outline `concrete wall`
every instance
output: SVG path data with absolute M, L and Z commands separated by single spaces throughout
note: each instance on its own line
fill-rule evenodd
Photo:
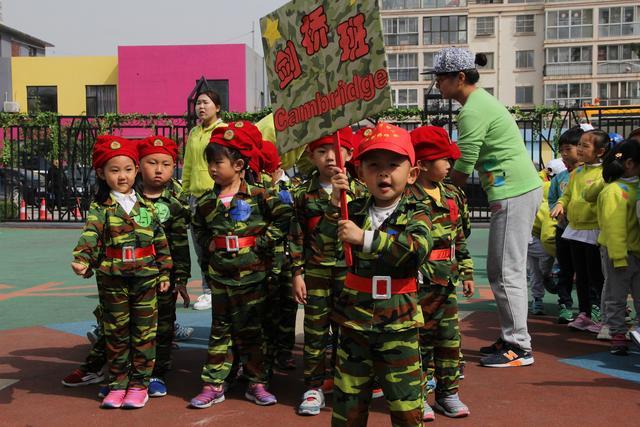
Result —
M 247 90 L 246 111 L 256 111 L 260 110 L 269 104 L 266 76 L 266 70 L 263 58 L 246 45 L 246 86 Z
M 11 58 L 4 58 L 0 57 L 0 111 L 3 111 L 2 104 L 5 100 L 13 101 L 12 83 L 11 70 Z

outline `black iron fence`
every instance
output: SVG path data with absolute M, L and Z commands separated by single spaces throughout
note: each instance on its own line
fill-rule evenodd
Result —
M 136 118 L 115 121 L 107 117 L 61 116 L 53 125 L 18 125 L 0 128 L 0 145 L 2 149 L 2 158 L 0 164 L 0 221 L 53 222 L 81 222 L 85 220 L 88 207 L 95 193 L 95 173 L 91 167 L 92 148 L 98 135 L 105 132 L 135 138 L 142 138 L 152 134 L 169 136 L 177 142 L 182 152 L 191 125 L 184 117 Z M 640 107 L 597 107 L 544 110 L 518 110 L 513 113 L 533 162 L 540 168 L 557 154 L 557 139 L 564 130 L 581 123 L 590 123 L 595 127 L 624 136 L 640 126 Z M 469 202 L 473 222 L 488 222 L 490 217 L 488 202 L 475 172 L 470 178 L 465 188 Z M 457 111 L 424 111 L 421 116 L 397 124 L 410 129 L 425 123 L 446 127 L 453 139 L 457 138 L 456 119 Z M 179 162 L 175 177 L 181 178 L 181 162 Z

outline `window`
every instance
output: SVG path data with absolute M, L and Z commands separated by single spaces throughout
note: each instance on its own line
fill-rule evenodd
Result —
M 467 7 L 467 0 L 422 0 L 422 8 L 426 9 L 435 8 L 440 8 L 461 7 Z
M 613 82 L 599 83 L 598 88 L 598 93 L 601 105 L 627 105 L 640 103 L 640 81 L 622 81 L 620 82 Z
M 534 50 L 526 50 L 524 51 L 516 51 L 516 69 L 525 69 L 534 68 Z
M 99 86 L 86 86 L 86 114 L 89 116 L 103 115 L 107 113 L 117 113 L 117 90 L 115 85 L 101 85 Z
M 477 65 L 478 70 L 493 70 L 494 68 L 494 53 L 492 52 L 480 52 L 482 53 L 486 56 L 487 60 L 487 64 L 484 66 Z
M 423 18 L 423 44 L 427 45 L 456 44 L 467 43 L 467 16 L 454 16 L 435 16 Z
M 534 33 L 534 15 L 517 15 L 516 18 L 516 34 L 525 33 Z
M 418 45 L 418 17 L 414 18 L 387 18 L 383 19 L 384 44 L 388 46 L 414 45 Z
M 640 58 L 637 51 L 632 48 L 635 47 L 631 44 L 621 44 L 619 45 L 604 45 L 598 46 L 598 73 L 601 74 L 625 73 L 632 72 L 640 72 Z
M 575 47 L 568 47 L 546 48 L 546 58 L 545 75 L 550 76 L 563 75 L 592 74 L 592 46 L 577 46 Z
M 221 111 L 229 111 L 229 81 L 225 79 L 223 80 L 219 80 L 207 79 L 207 88 L 215 92 L 220 96 L 221 104 Z
M 548 11 L 546 17 L 546 39 L 553 39 L 593 38 L 593 13 L 592 9 L 576 9 L 574 10 L 566 10 Z
M 492 95 L 494 95 L 494 88 L 492 87 L 485 87 L 484 90 L 488 93 Z
M 437 52 L 425 52 L 427 53 L 423 53 L 423 67 L 422 71 L 425 72 L 432 70 L 434 65 L 434 58 Z M 434 75 L 430 74 L 423 74 L 423 79 L 426 80 L 431 81 Z
M 384 10 L 397 10 L 412 9 L 416 9 L 420 8 L 421 0 L 382 0 L 381 8 Z
M 406 54 L 389 54 L 387 58 L 390 81 L 418 81 L 418 57 L 417 53 L 410 53 Z
M 392 101 L 395 107 L 408 109 L 409 108 L 418 108 L 418 98 L 417 89 L 396 89 L 392 91 Z
M 515 100 L 516 104 L 533 104 L 533 86 L 517 86 L 515 94 L 516 98 Z
M 57 90 L 57 86 L 27 86 L 27 108 L 29 114 L 40 112 L 51 112 L 58 113 Z
M 562 107 L 579 106 L 587 102 L 592 102 L 591 89 L 591 83 L 560 83 L 558 84 L 545 84 L 545 104 L 550 105 L 557 105 Z
M 381 9 L 386 10 L 394 10 L 417 9 L 423 8 L 424 9 L 438 8 L 455 7 L 467 7 L 467 0 L 382 0 Z
M 476 21 L 476 36 L 489 36 L 494 35 L 494 29 L 495 17 L 478 17 Z
M 640 35 L 640 6 L 628 6 L 624 7 L 599 8 L 599 33 L 600 37 Z

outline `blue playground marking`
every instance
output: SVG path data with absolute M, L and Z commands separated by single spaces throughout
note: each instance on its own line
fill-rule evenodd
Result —
M 560 359 L 561 362 L 574 366 L 629 381 L 640 383 L 640 351 L 631 344 L 628 356 L 618 356 L 612 355 L 608 352 L 602 352 L 583 355 L 565 359 Z

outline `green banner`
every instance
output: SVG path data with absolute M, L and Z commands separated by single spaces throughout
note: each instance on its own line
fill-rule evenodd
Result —
M 377 0 L 353 0 L 329 1 L 293 0 L 260 20 L 267 72 L 269 80 L 278 148 L 281 153 L 285 153 L 369 116 L 385 110 L 391 106 L 390 91 L 380 17 Z

